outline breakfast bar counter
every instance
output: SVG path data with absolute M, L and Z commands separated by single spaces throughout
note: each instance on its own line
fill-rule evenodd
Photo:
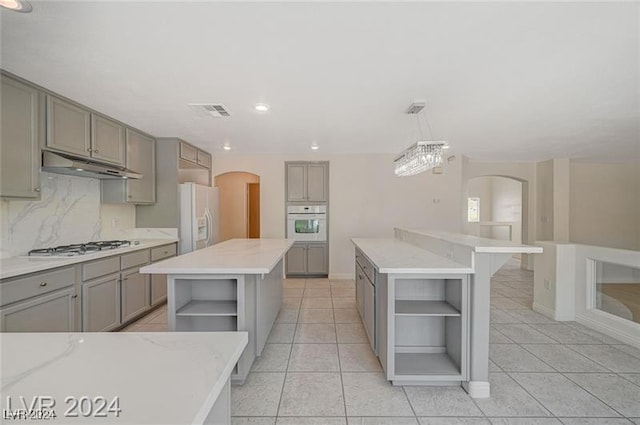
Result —
M 462 385 L 473 398 L 485 398 L 490 396 L 489 371 L 490 279 L 508 260 L 514 253 L 540 254 L 542 248 L 460 234 L 395 228 L 395 238 L 379 239 L 354 238 L 356 271 L 356 303 L 362 318 L 372 347 L 380 359 L 387 379 L 397 385 Z
M 282 239 L 232 239 L 218 244 L 143 267 L 140 273 L 166 274 L 168 287 L 168 325 L 170 331 L 247 331 L 249 335 L 248 344 L 231 376 L 234 382 L 243 383 L 256 357 L 261 355 L 269 333 L 280 309 L 282 297 L 283 259 L 294 240 Z

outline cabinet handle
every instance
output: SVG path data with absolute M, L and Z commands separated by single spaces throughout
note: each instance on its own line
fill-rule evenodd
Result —
M 126 277 L 124 277 L 123 280 L 126 281 L 129 279 Z
M 87 148 L 88 153 L 89 152 L 92 152 L 92 149 L 91 148 Z
M 100 150 L 96 149 L 92 151 L 95 153 L 99 153 L 99 151 Z
M 41 281 L 40 286 L 43 287 L 47 286 L 47 282 L 42 282 Z
M 363 276 L 359 274 L 358 277 L 359 279 L 363 279 Z
M 41 190 L 41 188 L 39 187 L 37 187 L 35 188 L 34 189 L 35 192 L 40 192 Z
M 165 251 L 162 253 L 167 254 L 168 254 L 168 251 Z
M 74 294 L 74 296 L 73 294 L 71 298 L 75 299 L 79 296 L 76 294 Z

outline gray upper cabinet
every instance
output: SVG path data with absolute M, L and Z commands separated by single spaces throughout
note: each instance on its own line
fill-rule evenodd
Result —
M 288 164 L 286 169 L 287 173 L 287 202 L 297 202 L 306 201 L 306 188 L 307 168 L 306 164 L 292 163 Z
M 126 155 L 125 140 L 125 127 L 122 125 L 108 118 L 95 114 L 91 114 L 91 135 L 92 149 L 91 153 L 93 158 L 112 163 L 121 166 L 125 166 Z
M 155 167 L 155 140 L 152 138 L 131 129 L 126 129 L 127 168 L 144 175 L 142 179 L 131 179 L 127 180 L 127 202 L 139 204 L 151 204 L 155 202 L 156 197 L 155 182 L 156 184 Z
M 87 158 L 91 158 L 91 113 L 87 110 L 71 103 L 51 95 L 47 95 L 47 125 L 46 144 L 47 148 Z
M 286 162 L 286 182 L 287 202 L 328 202 L 328 162 Z
M 40 196 L 39 168 L 40 166 L 39 141 L 42 136 L 42 122 L 44 118 L 40 107 L 42 96 L 37 89 L 3 75 L 1 75 L 1 108 L 0 171 L 0 197 L 36 199 Z
M 198 149 L 197 154 L 197 161 L 198 165 L 200 165 L 206 168 L 211 168 L 211 164 L 212 160 L 210 154 L 204 151 Z
M 185 142 L 180 142 L 180 158 L 186 160 L 190 162 L 197 163 L 198 161 L 198 149 L 193 146 Z
M 320 164 L 310 163 L 307 167 L 307 201 L 318 202 L 326 202 L 327 198 L 328 164 Z

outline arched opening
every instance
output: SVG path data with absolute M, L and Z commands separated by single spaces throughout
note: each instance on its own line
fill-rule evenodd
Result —
M 219 194 L 220 241 L 236 238 L 260 238 L 260 176 L 246 172 L 228 172 L 214 177 L 214 186 L 218 188 Z
M 481 176 L 468 179 L 467 185 L 467 215 L 464 221 L 465 233 L 487 238 L 512 241 L 518 243 L 526 243 L 526 224 L 523 216 L 527 206 L 524 193 L 525 183 L 518 179 L 504 176 Z M 520 261 L 520 254 L 513 255 Z

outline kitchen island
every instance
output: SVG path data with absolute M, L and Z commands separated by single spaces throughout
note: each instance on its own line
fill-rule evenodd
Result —
M 395 229 L 395 238 L 385 239 L 353 238 L 356 249 L 356 299 L 372 346 L 380 359 L 388 380 L 398 385 L 462 385 L 473 398 L 490 397 L 489 379 L 490 279 L 508 260 L 514 253 L 540 253 L 542 248 L 459 234 L 413 230 Z
M 230 375 L 248 341 L 247 332 L 203 333 L 6 333 L 0 334 L 2 361 L 2 398 L 3 420 L 15 419 L 20 423 L 38 423 L 47 422 L 67 424 L 87 423 L 118 424 L 230 424 Z
M 249 335 L 248 344 L 232 375 L 233 382 L 243 383 L 256 357 L 261 355 L 269 333 L 280 309 L 282 298 L 283 258 L 293 244 L 293 240 L 283 239 L 234 239 L 141 268 L 140 273 L 166 274 L 168 287 L 168 325 L 170 331 L 247 331 Z

